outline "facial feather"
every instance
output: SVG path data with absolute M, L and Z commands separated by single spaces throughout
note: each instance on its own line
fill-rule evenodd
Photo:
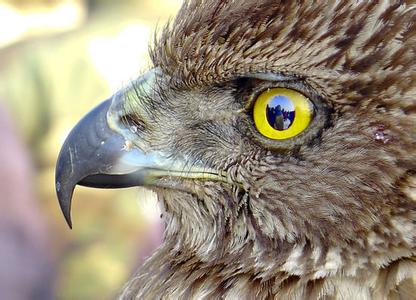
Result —
M 173 23 L 165 28 L 151 53 L 155 66 L 161 68 L 166 76 L 164 88 L 179 96 L 169 96 L 176 101 L 169 110 L 177 120 L 163 140 L 179 141 L 171 147 L 178 152 L 185 152 L 226 171 L 231 182 L 238 183 L 233 187 L 228 184 L 192 183 L 192 195 L 159 191 L 167 216 L 167 238 L 181 254 L 184 249 L 195 254 L 202 264 L 221 265 L 238 274 L 248 272 L 266 280 L 279 274 L 282 280 L 291 274 L 316 279 L 342 272 L 364 279 L 371 272 L 397 258 L 414 255 L 415 233 L 403 229 L 414 227 L 415 203 L 402 191 L 402 184 L 414 177 L 415 134 L 414 125 L 415 88 L 412 84 L 416 78 L 414 61 L 416 45 L 416 9 L 401 2 L 341 1 L 314 3 L 307 1 L 241 1 L 238 6 L 232 1 L 193 1 L 186 3 Z M 318 138 L 307 144 L 301 145 L 294 156 L 261 149 L 262 145 L 249 140 L 236 112 L 241 110 L 233 98 L 232 87 L 226 84 L 236 77 L 258 73 L 282 73 L 295 77 L 314 90 L 334 109 L 329 122 Z
M 396 293 L 416 271 L 416 264 L 411 258 L 416 254 L 416 204 L 414 200 L 416 140 L 416 8 L 412 1 L 256 1 L 196 0 L 186 2 L 173 22 L 164 28 L 150 53 L 159 78 L 151 89 L 129 94 L 124 103 L 124 124 L 136 126 L 136 144 L 170 155 L 173 161 L 185 160 L 184 174 L 197 165 L 221 174 L 221 180 L 180 178 L 168 175 L 149 187 L 158 194 L 166 227 L 164 244 L 125 288 L 122 298 L 237 297 L 265 299 L 273 296 L 279 299 L 313 299 L 330 295 L 354 299 L 365 299 Z M 313 104 L 315 114 L 311 125 L 303 132 L 287 141 L 270 140 L 261 136 L 253 122 L 253 102 L 260 92 L 275 87 L 293 89 L 305 95 Z

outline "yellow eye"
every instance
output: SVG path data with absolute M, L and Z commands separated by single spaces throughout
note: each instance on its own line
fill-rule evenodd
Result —
M 294 90 L 283 88 L 274 88 L 264 91 L 255 101 L 253 113 L 254 121 L 257 129 L 261 134 L 271 139 L 280 140 L 287 139 L 296 136 L 307 128 L 311 121 L 313 116 L 313 105 L 304 95 Z

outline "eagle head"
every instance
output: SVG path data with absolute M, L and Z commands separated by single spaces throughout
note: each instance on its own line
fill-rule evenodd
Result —
M 163 29 L 151 50 L 153 67 L 93 110 L 73 129 L 62 148 L 57 164 L 56 187 L 60 205 L 69 224 L 72 192 L 76 184 L 104 188 L 144 186 L 157 193 L 165 226 L 164 243 L 125 287 L 122 298 L 199 298 L 312 299 L 329 296 L 362 299 L 412 294 L 412 277 L 416 272 L 416 204 L 414 195 L 416 167 L 416 6 L 409 1 L 353 1 L 195 0 L 185 2 L 176 19 Z

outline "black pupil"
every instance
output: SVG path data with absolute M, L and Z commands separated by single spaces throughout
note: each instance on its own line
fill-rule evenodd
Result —
M 270 125 L 275 129 L 281 131 L 287 130 L 292 125 L 295 118 L 295 109 L 293 104 L 291 100 L 286 96 L 282 95 L 272 96 L 267 105 L 267 119 Z

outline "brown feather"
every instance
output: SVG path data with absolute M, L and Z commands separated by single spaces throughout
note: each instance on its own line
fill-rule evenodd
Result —
M 416 8 L 413 1 L 356 1 L 196 0 L 186 2 L 174 21 L 163 30 L 151 53 L 154 65 L 163 71 L 164 77 L 155 94 L 161 95 L 151 115 L 142 114 L 141 118 L 151 120 L 152 130 L 143 132 L 143 139 L 152 141 L 152 147 L 186 155 L 225 171 L 229 182 L 191 181 L 185 183 L 190 192 L 156 188 L 166 225 L 165 242 L 126 286 L 121 297 L 125 299 L 217 299 L 413 299 L 415 294 L 416 217 L 415 186 L 416 162 Z M 293 78 L 328 109 L 317 125 L 291 142 L 276 144 L 257 137 L 249 114 L 243 114 L 245 108 L 234 85 L 235 78 L 261 73 L 284 74 Z M 269 83 L 253 80 L 253 91 Z

